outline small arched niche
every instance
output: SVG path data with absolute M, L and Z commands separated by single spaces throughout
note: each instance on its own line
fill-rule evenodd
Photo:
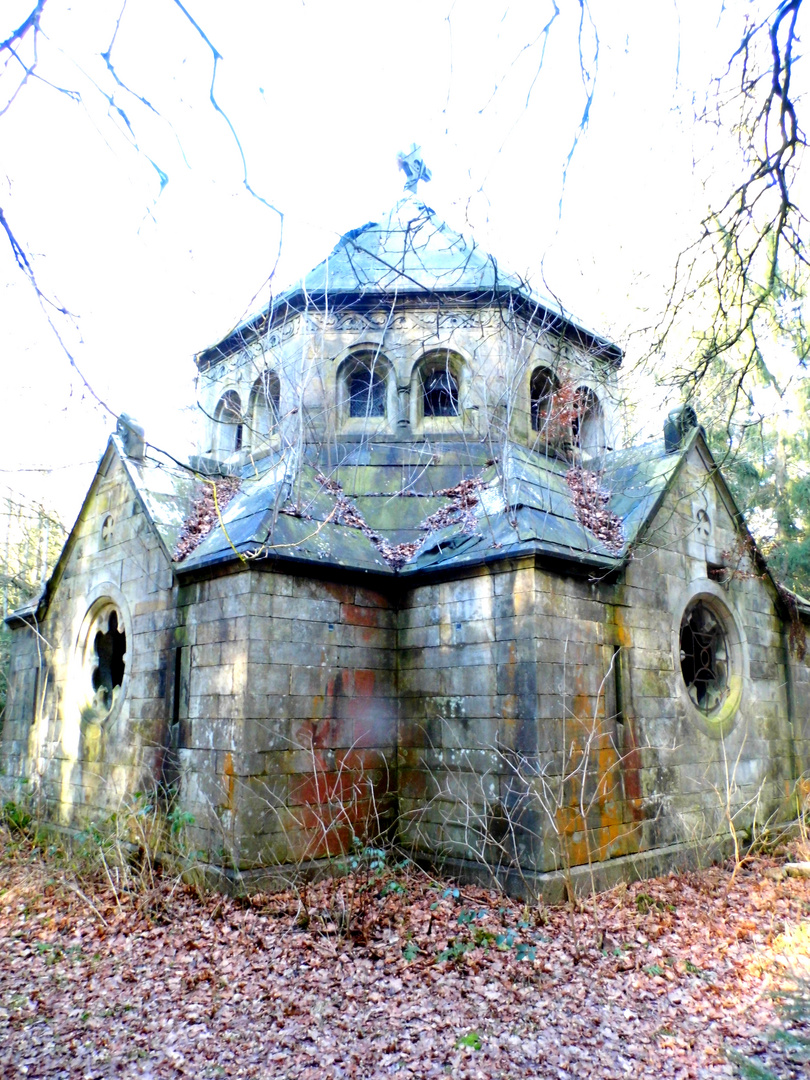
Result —
M 266 370 L 256 379 L 251 390 L 248 413 L 249 421 L 249 446 L 254 449 L 266 444 L 277 431 L 280 413 L 280 379 L 274 370 Z
M 597 395 L 590 387 L 581 386 L 576 391 L 572 421 L 572 439 L 574 448 L 586 455 L 598 454 L 606 448 L 605 425 L 603 408 Z
M 391 366 L 386 357 L 377 350 L 356 351 L 344 361 L 338 372 L 338 402 L 343 421 L 384 420 L 389 416 L 389 401 L 391 386 Z
M 531 429 L 540 436 L 541 441 L 548 443 L 556 442 L 559 438 L 558 423 L 555 413 L 555 398 L 560 386 L 559 381 L 548 367 L 538 367 L 533 370 L 530 380 L 530 405 Z
M 219 401 L 214 412 L 214 449 L 223 454 L 229 454 L 241 449 L 243 441 L 243 418 L 241 400 L 238 393 L 234 389 L 225 393 Z
M 416 370 L 415 395 L 418 419 L 431 420 L 445 418 L 453 418 L 461 416 L 460 401 L 460 394 L 463 363 L 460 357 L 448 350 L 441 350 L 427 354 L 419 363 Z

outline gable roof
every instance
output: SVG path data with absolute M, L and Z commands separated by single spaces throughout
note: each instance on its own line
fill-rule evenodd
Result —
M 99 486 L 115 457 L 119 461 L 150 526 L 156 533 L 168 562 L 172 562 L 173 554 L 182 525 L 190 509 L 195 482 L 188 470 L 173 466 L 169 459 L 156 458 L 137 460 L 127 456 L 120 438 L 117 434 L 112 434 L 99 461 L 97 469 L 73 526 L 66 540 L 53 571 L 39 595 L 7 616 L 6 622 L 24 621 L 30 616 L 43 617 L 61 579 L 68 561 L 77 541 L 80 526 Z

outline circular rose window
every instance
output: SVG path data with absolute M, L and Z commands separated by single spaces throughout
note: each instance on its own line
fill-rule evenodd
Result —
M 690 699 L 701 712 L 710 716 L 718 712 L 727 700 L 730 688 L 729 675 L 729 649 L 726 630 L 720 613 L 703 600 L 699 599 L 688 606 L 682 619 L 680 633 L 680 659 L 682 672 Z
M 95 602 L 85 617 L 79 642 L 81 673 L 81 697 L 80 706 L 83 719 L 90 722 L 101 723 L 109 716 L 122 693 L 126 670 L 127 637 L 123 618 L 116 604 L 107 597 Z

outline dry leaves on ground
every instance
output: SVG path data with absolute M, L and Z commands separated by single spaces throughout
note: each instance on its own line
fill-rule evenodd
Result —
M 122 905 L 101 887 L 82 882 L 83 896 L 67 887 L 65 864 L 5 838 L 0 856 L 0 1076 L 10 1077 L 238 1077 L 357 1078 L 397 1077 L 516 1078 L 719 1077 L 733 1075 L 729 1049 L 759 1056 L 786 1077 L 799 1075 L 763 1035 L 775 1020 L 771 992 L 792 966 L 810 963 L 810 881 L 782 877 L 774 859 L 753 863 L 735 876 L 718 868 L 618 887 L 572 913 L 566 908 L 528 908 L 483 890 L 438 883 L 410 867 L 386 871 L 363 892 L 362 882 L 322 883 L 301 894 L 259 895 L 243 901 L 194 893 L 166 880 L 164 902 L 145 912 L 137 895 Z

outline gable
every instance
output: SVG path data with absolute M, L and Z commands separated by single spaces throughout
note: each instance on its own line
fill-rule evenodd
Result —
M 146 578 L 166 589 L 172 585 L 171 555 L 166 543 L 173 543 L 171 521 L 164 520 L 172 513 L 176 519 L 178 534 L 186 508 L 175 499 L 174 510 L 168 507 L 161 517 L 159 500 L 153 498 L 147 502 L 143 488 L 136 485 L 133 475 L 133 463 L 126 458 L 116 436 L 111 436 L 77 518 L 51 576 L 34 610 L 40 620 L 44 619 L 54 598 L 66 589 L 71 597 L 76 593 L 75 578 L 83 579 L 89 588 L 97 581 L 108 581 L 120 587 L 126 582 Z

